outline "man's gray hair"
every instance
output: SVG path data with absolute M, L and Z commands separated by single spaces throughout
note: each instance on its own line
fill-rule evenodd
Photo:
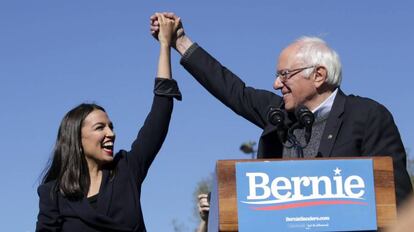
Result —
M 299 44 L 299 49 L 295 57 L 303 61 L 307 65 L 317 65 L 324 66 L 327 70 L 327 78 L 326 83 L 334 87 L 340 86 L 342 78 L 342 68 L 340 60 L 338 54 L 334 50 L 329 47 L 325 41 L 320 38 L 316 37 L 311 37 L 305 36 L 300 38 L 295 42 Z M 305 70 L 305 75 L 310 75 L 313 69 L 308 69 L 310 70 Z

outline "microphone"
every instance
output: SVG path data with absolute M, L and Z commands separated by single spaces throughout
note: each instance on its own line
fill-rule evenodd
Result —
M 268 122 L 275 126 L 280 142 L 283 144 L 286 138 L 286 131 L 285 120 L 287 116 L 287 115 L 286 111 L 274 106 L 270 106 L 267 117 Z
M 301 105 L 297 107 L 295 111 L 295 115 L 300 125 L 300 126 L 305 128 L 305 136 L 306 144 L 308 144 L 310 140 L 312 131 L 312 126 L 314 122 L 314 116 L 312 112 L 305 106 L 303 105 Z
M 285 112 L 284 112 L 279 108 L 277 108 L 273 106 L 272 105 L 269 109 L 268 116 L 268 120 L 272 125 L 277 126 L 284 125 L 285 117 Z
M 268 122 L 276 127 L 277 134 L 279 139 L 285 148 L 292 148 L 296 149 L 297 157 L 302 158 L 304 157 L 303 153 L 303 149 L 309 142 L 311 137 L 312 127 L 314 120 L 314 115 L 306 106 L 301 105 L 296 108 L 294 113 L 297 120 L 292 126 L 288 127 L 285 122 L 288 117 L 287 112 L 279 107 L 270 106 L 267 116 Z M 294 130 L 299 128 L 305 128 L 305 135 L 304 135 L 306 143 L 303 147 L 299 141 L 293 133 Z M 289 145 L 284 142 L 289 141 Z

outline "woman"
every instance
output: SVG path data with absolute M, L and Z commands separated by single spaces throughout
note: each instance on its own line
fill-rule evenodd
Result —
M 182 99 L 175 81 L 171 79 L 170 55 L 171 32 L 177 28 L 179 21 L 173 21 L 157 13 L 160 29 L 158 37 L 160 43 L 160 52 L 157 75 L 154 91 L 155 95 L 151 110 L 129 152 L 121 150 L 114 156 L 113 152 L 115 137 L 111 121 L 103 108 L 94 104 L 82 104 L 68 112 L 61 122 L 51 164 L 47 170 L 42 182 L 38 189 L 39 199 L 39 211 L 36 231 L 146 231 L 141 210 L 140 199 L 142 183 L 152 162 L 160 148 L 166 136 L 173 106 L 173 98 Z

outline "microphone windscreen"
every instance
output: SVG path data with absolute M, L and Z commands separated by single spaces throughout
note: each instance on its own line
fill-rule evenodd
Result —
M 267 116 L 268 122 L 275 126 L 279 126 L 284 124 L 285 118 L 285 112 L 279 108 L 275 107 L 270 107 L 269 111 Z
M 305 106 L 303 105 L 299 105 L 295 110 L 295 115 L 297 119 L 303 126 L 307 127 L 312 126 L 312 125 L 314 121 L 314 116 L 312 112 Z

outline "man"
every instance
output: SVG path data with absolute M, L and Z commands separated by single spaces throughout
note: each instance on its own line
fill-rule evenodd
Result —
M 282 127 L 282 135 L 286 133 L 286 128 L 291 127 L 296 120 L 292 113 L 300 106 L 305 106 L 315 114 L 310 140 L 306 140 L 306 132 L 304 128 L 292 131 L 303 150 L 304 157 L 339 157 L 388 155 L 393 158 L 397 203 L 400 204 L 412 191 L 410 179 L 406 169 L 406 154 L 397 128 L 389 111 L 382 105 L 372 100 L 352 95 L 345 95 L 339 87 L 342 79 L 341 64 L 337 53 L 333 50 L 320 38 L 310 37 L 304 37 L 292 43 L 281 52 L 277 66 L 276 78 L 273 86 L 275 90 L 281 90 L 282 96 L 278 96 L 273 92 L 246 87 L 244 82 L 229 70 L 223 66 L 197 44 L 192 42 L 181 25 L 176 32 L 176 39 L 172 46 L 182 55 L 181 64 L 193 77 L 213 95 L 236 113 L 263 129 L 259 142 L 257 158 L 284 158 L 297 157 L 297 152 L 291 140 L 286 141 L 286 137 L 280 135 L 280 127 L 269 123 L 268 116 L 272 105 L 288 112 L 286 127 Z M 157 18 L 154 14 L 151 18 L 151 32 L 155 37 L 158 31 Z M 179 20 L 181 19 L 172 13 L 164 13 L 167 17 Z

